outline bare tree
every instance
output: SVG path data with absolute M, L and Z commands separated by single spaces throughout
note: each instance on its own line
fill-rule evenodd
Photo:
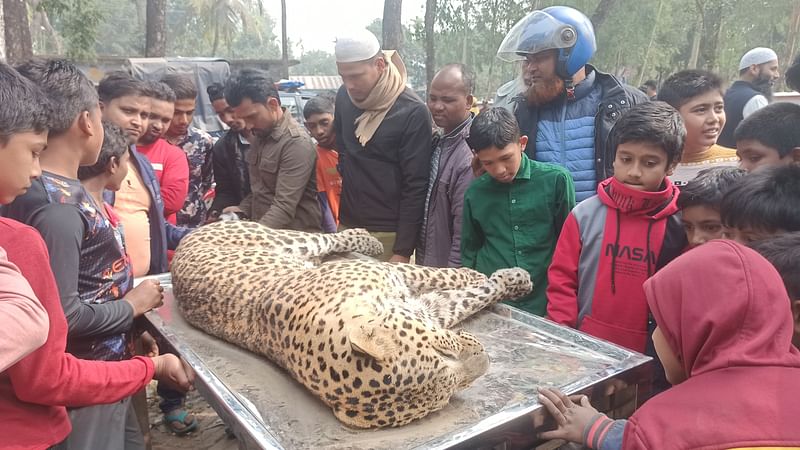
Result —
M 3 6 L 3 2 L 0 2 L 0 61 L 5 61 L 5 39 Z
M 463 0 L 464 27 L 462 41 L 462 48 L 461 63 L 466 64 L 468 63 L 468 50 L 469 46 L 470 30 L 469 21 L 472 3 L 471 0 Z
M 383 48 L 388 49 L 397 50 L 401 49 L 403 36 L 401 20 L 402 4 L 402 0 L 384 0 L 384 6 L 382 30 L 383 38 Z
M 146 7 L 146 36 L 145 57 L 164 57 L 166 54 L 166 12 L 167 0 L 147 0 Z
M 282 44 L 282 62 L 281 77 L 288 80 L 289 72 L 289 65 L 287 27 L 287 21 L 286 0 L 281 0 L 281 12 L 282 34 L 281 42 Z
M 13 64 L 19 62 L 24 61 L 33 57 L 32 42 L 29 26 L 27 6 L 25 0 L 3 0 L 5 49 L 8 62 Z
M 427 0 L 426 5 L 424 21 L 425 36 L 426 70 L 426 86 L 429 88 L 435 73 L 436 66 L 435 47 L 435 32 L 434 27 L 435 23 L 437 2 L 436 0 Z

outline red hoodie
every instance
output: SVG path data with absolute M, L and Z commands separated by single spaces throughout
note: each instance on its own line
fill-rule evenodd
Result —
M 665 179 L 665 188 L 657 192 L 648 192 L 632 189 L 612 177 L 599 184 L 597 195 L 578 204 L 567 218 L 558 241 L 548 273 L 547 305 L 547 317 L 558 323 L 575 328 L 597 337 L 640 352 L 644 352 L 647 339 L 648 310 L 642 285 L 656 270 L 665 255 L 677 255 L 684 246 L 685 234 L 676 217 L 678 190 L 669 179 Z M 665 250 L 666 241 L 675 242 L 676 249 Z M 673 236 L 666 240 L 669 232 Z
M 647 298 L 660 329 L 682 363 L 688 379 L 648 401 L 630 420 L 624 429 L 623 449 L 716 449 L 766 447 L 799 447 L 800 440 L 800 353 L 792 344 L 793 324 L 788 297 L 780 276 L 768 262 L 754 251 L 731 241 L 716 240 L 694 249 L 667 266 L 644 285 Z
M 44 449 L 63 441 L 72 429 L 65 406 L 84 406 L 111 403 L 130 396 L 146 385 L 153 378 L 154 368 L 151 358 L 137 357 L 126 361 L 112 362 L 80 360 L 65 352 L 67 333 L 67 325 L 54 277 L 49 268 L 49 258 L 46 246 L 37 230 L 12 220 L 0 218 L 0 246 L 6 250 L 9 260 L 17 266 L 48 313 L 50 327 L 45 344 L 0 374 L 0 449 Z

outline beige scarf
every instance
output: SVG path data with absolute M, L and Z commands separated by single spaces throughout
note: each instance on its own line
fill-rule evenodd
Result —
M 406 87 L 407 74 L 405 66 L 399 54 L 393 50 L 385 50 L 383 53 L 386 66 L 377 83 L 368 96 L 362 103 L 351 99 L 356 107 L 365 111 L 355 120 L 356 129 L 355 134 L 363 148 L 370 140 L 392 106 Z

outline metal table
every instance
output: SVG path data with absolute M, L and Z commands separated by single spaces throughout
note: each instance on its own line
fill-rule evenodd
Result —
M 266 359 L 204 333 L 185 322 L 172 295 L 170 274 L 155 275 L 165 288 L 164 306 L 146 315 L 148 326 L 161 345 L 182 356 L 196 371 L 196 387 L 238 439 L 242 448 L 287 449 L 461 449 L 530 448 L 538 443 L 536 433 L 550 426 L 537 399 L 537 386 L 555 386 L 567 393 L 586 393 L 600 409 L 618 415 L 628 415 L 649 392 L 652 369 L 649 357 L 613 345 L 502 304 L 480 313 L 460 325 L 480 339 L 491 358 L 490 371 L 467 389 L 454 395 L 446 408 L 403 427 L 374 430 L 351 429 L 341 424 L 327 407 L 280 368 Z

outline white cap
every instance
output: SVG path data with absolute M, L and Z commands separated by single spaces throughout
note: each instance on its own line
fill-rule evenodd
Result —
M 335 39 L 335 55 L 337 63 L 347 63 L 367 60 L 375 56 L 380 50 L 380 45 L 375 35 L 369 31 L 363 28 L 342 33 Z
M 762 47 L 758 47 L 750 50 L 740 59 L 739 70 L 740 71 L 752 65 L 758 65 L 773 61 L 777 61 L 778 59 L 776 52 L 769 48 Z

